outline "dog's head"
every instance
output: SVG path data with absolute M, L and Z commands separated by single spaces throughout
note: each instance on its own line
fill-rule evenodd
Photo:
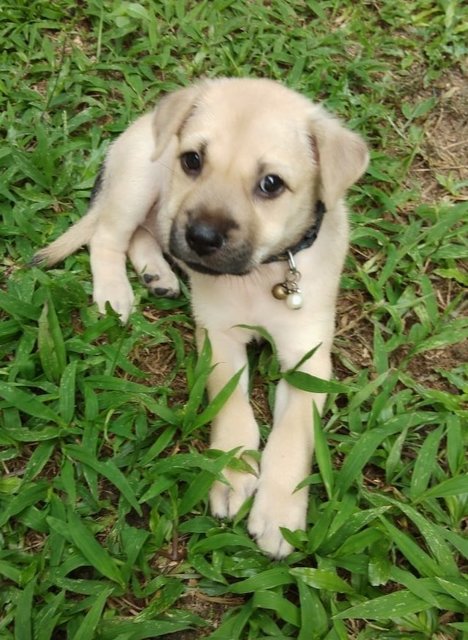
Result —
M 317 200 L 322 200 L 329 211 L 344 195 L 346 189 L 358 179 L 367 166 L 368 156 L 366 146 L 359 136 L 345 128 L 322 108 L 274 81 L 246 79 L 221 79 L 204 81 L 163 98 L 154 115 L 155 159 L 171 144 L 176 148 L 171 184 L 158 217 L 159 234 L 166 250 L 193 270 L 214 275 L 247 273 L 271 256 L 281 252 L 299 240 L 312 223 Z

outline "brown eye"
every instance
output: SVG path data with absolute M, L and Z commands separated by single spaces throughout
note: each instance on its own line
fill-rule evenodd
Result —
M 258 184 L 257 191 L 264 197 L 275 197 L 279 195 L 284 191 L 285 185 L 284 181 L 277 175 L 273 174 L 268 174 L 262 178 Z
M 201 155 L 197 152 L 193 151 L 189 151 L 182 154 L 180 158 L 182 168 L 186 174 L 194 176 L 198 175 L 201 171 L 202 167 L 202 159 Z

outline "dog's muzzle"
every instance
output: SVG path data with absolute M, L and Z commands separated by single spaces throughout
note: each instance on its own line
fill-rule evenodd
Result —
M 224 233 L 214 225 L 203 221 L 198 221 L 187 224 L 185 232 L 185 239 L 188 247 L 196 253 L 200 257 L 212 255 L 223 247 L 226 241 L 226 237 Z
M 230 219 L 216 214 L 196 216 L 191 211 L 185 216 L 185 223 L 181 224 L 176 220 L 173 224 L 170 236 L 169 249 L 172 256 L 183 262 L 190 268 L 201 273 L 213 275 L 244 275 L 252 269 L 252 254 L 253 250 L 251 244 L 240 237 L 238 224 Z

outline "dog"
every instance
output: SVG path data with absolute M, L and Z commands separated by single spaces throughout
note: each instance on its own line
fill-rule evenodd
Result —
M 233 518 L 247 499 L 254 495 L 247 528 L 263 551 L 277 559 L 293 551 L 280 529 L 305 529 L 308 488 L 296 488 L 310 473 L 313 444 L 312 407 L 322 411 L 326 394 L 311 394 L 291 386 L 282 378 L 277 387 L 272 429 L 259 464 L 245 452 L 259 450 L 259 430 L 249 401 L 246 345 L 257 337 L 256 327 L 262 327 L 272 336 L 282 368 L 288 370 L 300 363 L 300 371 L 329 380 L 337 291 L 348 244 L 347 212 L 343 199 L 348 188 L 360 178 L 369 163 L 366 143 L 318 104 L 270 79 L 219 79 L 202 81 L 163 97 L 154 111 L 137 119 L 111 146 L 93 193 L 88 213 L 54 242 L 36 255 L 35 264 L 53 265 L 84 245 L 89 243 L 94 301 L 103 313 L 107 302 L 126 321 L 133 308 L 134 296 L 126 274 L 127 255 L 146 286 L 158 296 L 178 296 L 180 286 L 165 256 L 169 256 L 188 273 L 198 346 L 209 336 L 214 367 L 207 383 L 211 399 L 242 369 L 237 387 L 213 421 L 210 447 L 227 452 L 238 448 L 238 456 L 246 455 L 252 473 L 224 469 L 225 482 L 215 481 L 210 493 L 211 513 L 220 518 Z M 311 358 L 303 357 L 315 348 Z

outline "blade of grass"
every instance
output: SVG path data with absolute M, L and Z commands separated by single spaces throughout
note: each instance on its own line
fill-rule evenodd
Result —
M 77 361 L 75 360 L 66 365 L 61 377 L 59 389 L 59 413 L 66 424 L 69 424 L 72 420 L 75 410 L 76 396 L 76 381 Z
M 23 478 L 23 483 L 27 483 L 35 478 L 43 469 L 48 462 L 55 449 L 55 441 L 46 441 L 38 444 L 38 445 L 31 456 L 27 465 Z
M 287 381 L 290 385 L 299 389 L 313 393 L 349 393 L 350 389 L 349 386 L 339 382 L 329 380 L 325 380 L 301 371 L 285 371 L 281 377 Z
M 52 382 L 58 382 L 66 366 L 66 350 L 64 340 L 56 313 L 51 298 L 45 303 L 38 322 L 38 351 L 43 370 L 48 380 Z
M 32 640 L 32 618 L 33 598 L 36 586 L 37 578 L 35 577 L 29 581 L 20 594 L 17 601 L 14 626 L 14 636 L 15 640 Z
M 334 481 L 334 477 L 331 459 L 331 455 L 322 425 L 320 414 L 314 401 L 313 406 L 313 422 L 315 446 L 315 454 L 317 463 L 329 500 L 331 500 L 333 495 Z
M 443 569 L 433 560 L 409 534 L 402 531 L 389 522 L 386 518 L 382 517 L 381 521 L 389 534 L 391 540 L 405 557 L 423 577 L 434 577 L 443 573 Z
M 68 523 L 67 525 L 71 539 L 76 547 L 83 555 L 90 564 L 93 567 L 101 574 L 120 585 L 124 587 L 124 581 L 115 561 L 96 540 L 88 528 L 83 522 L 80 517 L 71 510 L 68 510 Z
M 354 591 L 347 583 L 331 570 L 319 569 L 304 567 L 299 568 L 293 568 L 290 572 L 292 576 L 303 581 L 308 585 L 316 589 L 342 593 L 352 594 Z
M 60 618 L 61 618 L 63 606 L 65 602 L 65 591 L 59 591 L 39 612 L 34 626 L 35 640 L 51 640 L 55 628 Z
M 0 513 L 0 527 L 2 527 L 8 522 L 10 518 L 19 514 L 31 506 L 44 499 L 48 490 L 48 483 L 44 481 L 38 481 L 40 482 L 22 486 L 20 492 L 12 498 L 2 513 Z
M 397 620 L 404 616 L 425 611 L 431 607 L 430 603 L 425 602 L 409 591 L 399 591 L 394 593 L 370 600 L 349 608 L 335 616 L 335 618 L 342 619 L 350 618 L 355 619 L 382 620 Z
M 468 494 L 468 484 L 466 475 L 460 475 L 443 481 L 440 483 L 432 487 L 419 496 L 415 502 L 418 503 L 428 498 L 434 498 L 447 497 L 459 495 L 464 495 Z
M 410 497 L 414 500 L 426 490 L 433 472 L 435 468 L 437 459 L 437 454 L 444 429 L 442 425 L 427 436 L 420 449 L 414 465 L 414 469 L 411 477 L 410 490 Z
M 45 404 L 29 393 L 23 391 L 16 385 L 3 382 L 0 382 L 0 396 L 11 405 L 27 415 L 33 416 L 46 422 L 52 422 L 59 425 L 63 424 L 61 418 Z
M 192 424 L 187 426 L 185 432 L 187 435 L 197 429 L 209 422 L 211 422 L 225 404 L 237 386 L 245 369 L 241 369 L 232 377 L 213 399 L 204 411 L 195 418 Z
M 314 588 L 309 587 L 303 580 L 299 579 L 297 583 L 300 601 L 301 622 L 300 631 L 297 640 L 312 640 L 315 638 L 322 638 L 329 628 L 327 611 L 323 605 L 317 592 Z
M 349 488 L 357 479 L 366 463 L 368 463 L 378 446 L 382 443 L 384 439 L 393 434 L 400 431 L 399 425 L 392 425 L 391 423 L 385 427 L 374 429 L 363 433 L 354 444 L 343 465 L 337 476 L 336 485 L 336 489 L 338 496 L 342 497 Z
M 468 608 L 468 580 L 456 580 L 458 581 L 449 580 L 437 577 L 436 579 L 438 583 L 442 586 L 442 588 L 454 598 L 460 602 L 466 607 Z
M 273 591 L 264 591 L 258 590 L 254 592 L 252 600 L 254 608 L 266 609 L 273 610 L 278 617 L 295 627 L 300 627 L 300 616 L 299 609 L 292 603 L 280 594 Z
M 64 453 L 68 455 L 73 459 L 78 461 L 88 466 L 95 471 L 108 479 L 122 494 L 131 506 L 141 515 L 141 507 L 127 479 L 114 463 L 109 459 L 104 462 L 98 460 L 82 447 L 75 445 L 68 445 L 64 447 Z
M 285 567 L 275 567 L 262 572 L 257 575 L 246 578 L 246 579 L 236 583 L 229 587 L 229 592 L 239 594 L 243 594 L 252 593 L 258 590 L 263 591 L 285 585 L 292 584 L 294 581 L 290 574 L 289 570 Z
M 112 592 L 111 588 L 103 590 L 96 598 L 74 635 L 72 640 L 88 640 L 91 638 L 95 637 L 95 632 L 101 618 L 102 613 L 108 598 Z

